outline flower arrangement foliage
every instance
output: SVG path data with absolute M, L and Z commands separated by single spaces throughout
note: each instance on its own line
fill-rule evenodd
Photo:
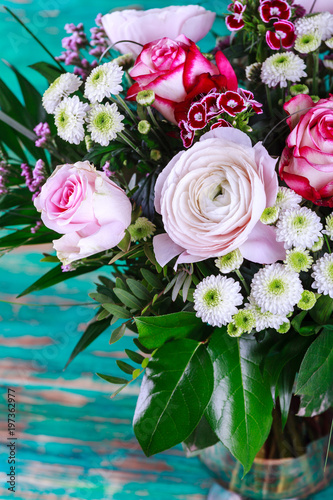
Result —
M 102 267 L 109 277 L 101 276 L 96 292 L 89 294 L 99 308 L 70 357 L 70 361 L 109 327 L 112 331 L 110 343 L 120 342 L 124 334 L 132 335 L 135 350 L 125 350 L 130 362 L 116 361 L 124 376 L 98 375 L 117 387 L 116 395 L 144 373 L 133 423 L 138 441 L 148 456 L 182 443 L 188 451 L 199 450 L 221 441 L 248 471 L 267 439 L 279 439 L 293 419 L 314 416 L 329 410 L 333 401 L 332 313 L 333 309 L 333 218 L 331 210 L 333 203 L 333 112 L 332 81 L 333 15 L 324 6 L 321 12 L 308 13 L 311 1 L 300 5 L 290 0 L 233 0 L 224 19 L 233 36 L 216 39 L 216 46 L 206 55 L 195 44 L 210 31 L 216 14 L 196 5 L 146 11 L 126 10 L 98 16 L 89 41 L 82 24 L 65 26 L 68 36 L 62 40 L 64 52 L 51 63 L 40 62 L 31 66 L 46 78 L 49 85 L 43 96 L 14 68 L 23 95 L 23 103 L 0 80 L 0 193 L 1 227 L 11 230 L 0 239 L 3 254 L 19 246 L 52 242 L 56 254 L 44 254 L 43 260 L 57 265 L 20 295 L 24 295 Z

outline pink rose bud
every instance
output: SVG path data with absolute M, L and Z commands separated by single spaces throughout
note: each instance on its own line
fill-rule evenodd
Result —
M 59 259 L 66 265 L 74 261 L 112 248 L 122 240 L 125 234 L 125 229 L 131 224 L 131 203 L 123 190 L 106 176 L 104 172 L 97 171 L 88 161 L 58 166 L 42 187 L 40 194 L 34 200 L 35 207 L 40 212 L 43 223 L 49 228 L 63 235 L 60 239 L 53 241 Z

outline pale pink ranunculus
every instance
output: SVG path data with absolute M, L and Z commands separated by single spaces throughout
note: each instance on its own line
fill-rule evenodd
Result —
M 332 0 L 316 0 L 312 10 L 312 13 L 321 12 L 328 12 L 333 13 L 333 5 Z M 309 13 L 311 9 L 314 2 L 314 0 L 298 0 L 293 3 L 300 5 L 305 9 L 307 13 Z
M 275 167 L 276 160 L 270 157 L 266 149 L 259 143 L 252 147 L 250 138 L 244 133 L 234 128 L 218 128 L 203 135 L 200 141 L 187 150 L 177 154 L 162 171 L 157 180 L 155 190 L 155 210 L 162 215 L 165 233 L 155 236 L 153 242 L 156 259 L 162 267 L 173 258 L 179 254 L 177 263 L 191 263 L 224 255 L 238 248 L 244 257 L 250 261 L 265 264 L 272 263 L 285 257 L 284 245 L 276 241 L 275 229 L 259 222 L 264 208 L 275 204 L 278 187 L 278 182 Z
M 165 37 L 145 45 L 129 75 L 137 82 L 128 89 L 127 99 L 134 100 L 139 91 L 148 90 L 154 91 L 155 95 L 154 107 L 166 118 L 173 123 L 177 123 L 174 113 L 177 104 L 186 101 L 189 95 L 193 98 L 196 94 L 207 93 L 212 89 L 237 90 L 238 85 L 235 73 L 230 63 L 220 50 L 215 56 L 217 65 L 207 59 L 200 51 L 194 42 L 183 35 L 179 35 L 175 40 Z
M 35 207 L 41 214 L 41 218 L 45 226 L 65 236 L 53 241 L 58 257 L 65 265 L 74 261 L 114 247 L 122 240 L 125 234 L 125 229 L 131 224 L 131 203 L 123 190 L 107 177 L 105 173 L 97 171 L 88 161 L 73 163 L 58 166 L 43 186 L 40 193 L 34 200 Z
M 286 112 L 291 115 L 287 121 L 290 127 L 291 131 L 287 139 L 287 145 L 283 151 L 280 162 L 279 171 L 281 179 L 285 181 L 287 185 L 304 198 L 313 202 L 318 205 L 333 207 L 333 96 L 326 99 L 321 99 L 315 104 L 309 95 L 300 94 L 294 97 L 283 106 Z
M 114 47 L 122 53 L 132 52 L 137 57 L 141 51 L 142 47 L 128 41 L 133 41 L 143 45 L 160 38 L 167 37 L 174 39 L 182 33 L 186 36 L 196 42 L 202 39 L 209 31 L 213 24 L 216 14 L 197 5 L 188 5 L 186 6 L 171 6 L 164 8 L 157 8 L 146 10 L 136 10 L 132 9 L 117 11 L 107 14 L 102 17 L 102 24 L 111 44 L 125 40 L 127 42 L 119 43 Z

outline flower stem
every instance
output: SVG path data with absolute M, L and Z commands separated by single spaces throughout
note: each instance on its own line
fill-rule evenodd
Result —
M 237 269 L 234 271 L 240 280 L 247 294 L 250 295 L 250 290 L 247 284 L 245 279 L 239 270 L 240 269 Z
M 134 144 L 124 133 L 120 132 L 119 131 L 118 136 L 127 144 L 139 155 L 144 159 L 146 159 L 144 155 L 139 148 L 139 147 Z
M 118 102 L 124 110 L 130 117 L 133 121 L 135 124 L 138 121 L 136 117 L 132 112 L 129 107 L 126 103 L 119 94 L 118 96 L 117 94 L 116 98 Z
M 269 110 L 270 115 L 273 119 L 274 114 L 272 104 L 271 98 L 271 94 L 268 86 L 266 85 L 265 84 L 266 92 L 267 102 Z
M 313 79 L 312 86 L 312 91 L 313 95 L 317 95 L 318 93 L 318 82 L 319 62 L 319 57 L 318 50 L 317 50 L 312 53 L 313 58 L 313 68 L 312 73 L 313 71 L 312 78 Z

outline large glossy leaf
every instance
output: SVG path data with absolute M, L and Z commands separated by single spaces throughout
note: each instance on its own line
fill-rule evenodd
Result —
M 333 387 L 330 387 L 326 392 L 322 394 L 318 393 L 313 395 L 314 396 L 302 395 L 301 397 L 300 408 L 299 406 L 298 416 L 307 417 L 312 417 L 320 414 L 327 410 L 333 406 Z
M 166 450 L 183 441 L 194 431 L 201 419 L 211 396 L 214 384 L 213 377 L 213 368 L 210 358 L 204 345 L 190 339 L 181 339 L 167 344 L 160 348 L 150 360 L 142 383 L 134 417 L 134 428 L 135 434 L 143 450 L 147 456 Z
M 202 450 L 215 444 L 219 441 L 218 437 L 215 434 L 211 428 L 205 416 L 203 416 L 198 425 L 189 437 L 185 440 L 183 444 L 188 455 L 196 454 Z
M 255 339 L 246 337 L 238 338 L 232 338 L 227 335 L 225 328 L 215 330 L 208 347 L 208 351 L 213 362 L 215 385 L 212 397 L 206 411 L 206 415 L 208 422 L 221 441 L 242 464 L 244 468 L 244 473 L 248 472 L 256 455 L 264 443 L 269 433 L 271 427 L 273 402 L 268 381 L 261 373 L 260 366 L 262 360 L 258 352 L 258 347 Z
M 311 396 L 324 393 L 333 386 L 333 336 L 331 331 L 324 329 L 320 335 L 315 339 L 307 351 L 302 362 L 297 382 L 296 393 Z
M 154 349 L 160 347 L 169 340 L 188 337 L 200 340 L 209 328 L 203 324 L 201 320 L 195 316 L 194 312 L 181 312 L 158 316 L 136 317 L 135 320 L 138 330 L 141 344 L 150 349 Z

